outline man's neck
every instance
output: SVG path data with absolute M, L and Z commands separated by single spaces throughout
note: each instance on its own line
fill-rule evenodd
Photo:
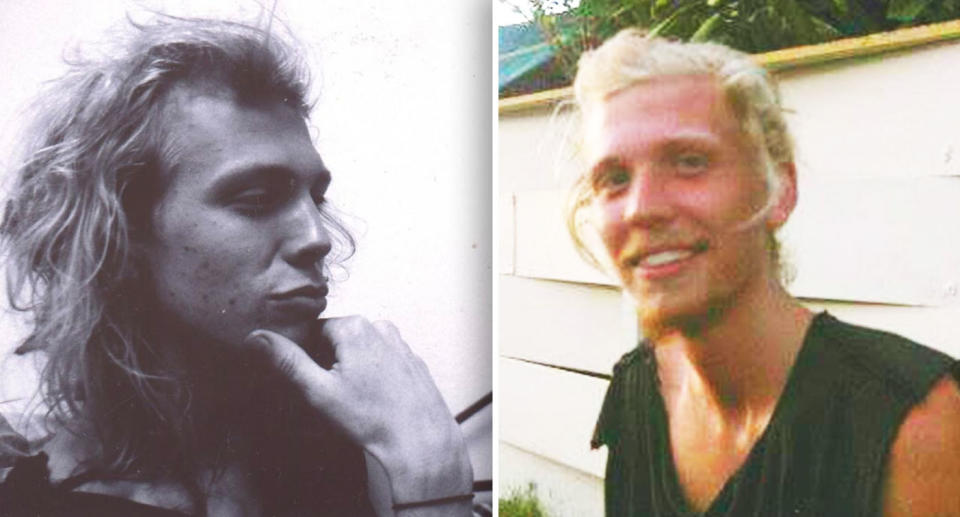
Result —
M 750 426 L 752 422 L 768 418 L 784 387 L 812 317 L 809 311 L 801 306 L 775 281 L 770 281 L 749 292 L 741 293 L 737 300 L 707 324 L 693 329 L 679 329 L 665 333 L 654 343 L 661 381 L 666 395 L 673 395 L 703 406 L 704 410 L 714 413 L 724 421 L 736 425 Z

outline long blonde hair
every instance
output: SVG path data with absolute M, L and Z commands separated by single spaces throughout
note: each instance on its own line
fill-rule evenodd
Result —
M 103 55 L 73 60 L 67 74 L 52 83 L 38 99 L 22 162 L 13 172 L 16 178 L 0 227 L 7 257 L 7 293 L 12 308 L 29 313 L 34 327 L 17 352 L 41 350 L 49 357 L 41 377 L 41 393 L 54 418 L 62 427 L 81 421 L 85 429 L 93 429 L 102 448 L 96 469 L 119 476 L 149 476 L 188 472 L 193 459 L 189 385 L 181 381 L 183 365 L 174 364 L 151 343 L 144 329 L 150 306 L 136 243 L 150 233 L 149 215 L 165 189 L 172 155 L 160 116 L 167 93 L 177 84 L 212 83 L 230 89 L 239 102 L 268 98 L 285 102 L 306 118 L 312 108 L 306 100 L 309 78 L 300 55 L 276 33 L 251 24 L 162 16 L 146 24 L 132 24 L 130 38 Z M 355 242 L 334 216 L 324 214 L 338 251 L 328 261 L 351 255 Z

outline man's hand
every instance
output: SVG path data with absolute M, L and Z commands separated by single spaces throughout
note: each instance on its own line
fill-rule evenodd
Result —
M 359 316 L 320 320 L 320 339 L 329 341 L 337 360 L 330 370 L 323 369 L 297 344 L 274 332 L 258 329 L 246 337 L 245 344 L 263 352 L 282 375 L 300 389 L 309 403 L 329 420 L 340 426 L 346 434 L 376 459 L 386 471 L 395 503 L 422 501 L 472 492 L 472 471 L 460 431 L 434 383 L 424 362 L 414 354 L 391 323 L 383 321 L 371 323 Z M 458 504 L 404 511 L 403 515 L 470 515 L 470 505 L 462 501 Z

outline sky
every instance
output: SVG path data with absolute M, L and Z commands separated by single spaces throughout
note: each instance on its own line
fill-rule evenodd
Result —
M 531 19 L 530 10 L 530 0 L 494 0 L 494 19 L 498 26 L 510 25 L 527 22 Z M 572 2 L 573 7 L 579 4 L 579 0 Z
M 526 6 L 526 0 L 495 0 L 494 5 L 494 19 L 498 26 L 511 25 L 526 22 L 529 18 L 529 10 Z

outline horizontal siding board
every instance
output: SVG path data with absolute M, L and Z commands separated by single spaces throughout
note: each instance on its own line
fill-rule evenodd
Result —
M 613 285 L 611 279 L 587 264 L 575 249 L 566 227 L 564 216 L 564 208 L 566 200 L 566 192 L 562 190 L 523 192 L 516 194 L 516 251 L 515 262 L 516 274 L 523 276 L 577 282 Z
M 794 295 L 807 298 L 912 305 L 940 306 L 956 303 L 960 281 L 960 239 L 956 238 L 956 225 L 960 218 L 960 178 L 925 178 L 824 179 L 801 181 L 799 202 L 795 213 L 782 232 L 788 261 L 795 264 L 796 278 L 789 288 Z
M 960 174 L 960 133 L 957 129 L 960 112 L 956 88 L 960 81 L 960 42 L 953 42 L 929 47 L 783 74 L 780 79 L 784 105 L 789 109 L 788 122 L 797 145 L 800 173 L 807 176 L 848 177 L 917 177 Z
M 499 437 L 501 441 L 595 476 L 602 476 L 606 459 L 606 449 L 591 450 L 589 445 L 595 422 L 601 406 L 608 382 L 604 380 L 522 362 L 507 358 L 500 358 L 499 382 L 510 394 L 499 398 Z
M 581 169 L 576 153 L 575 139 L 578 130 L 573 110 L 567 109 L 556 112 L 547 112 L 532 116 L 500 117 L 498 125 L 499 176 L 498 189 L 502 193 L 564 188 L 569 185 Z
M 609 374 L 621 355 L 636 346 L 636 319 L 625 313 L 622 298 L 618 290 L 612 288 L 503 276 L 500 279 L 500 335 L 500 355 L 605 374 Z

